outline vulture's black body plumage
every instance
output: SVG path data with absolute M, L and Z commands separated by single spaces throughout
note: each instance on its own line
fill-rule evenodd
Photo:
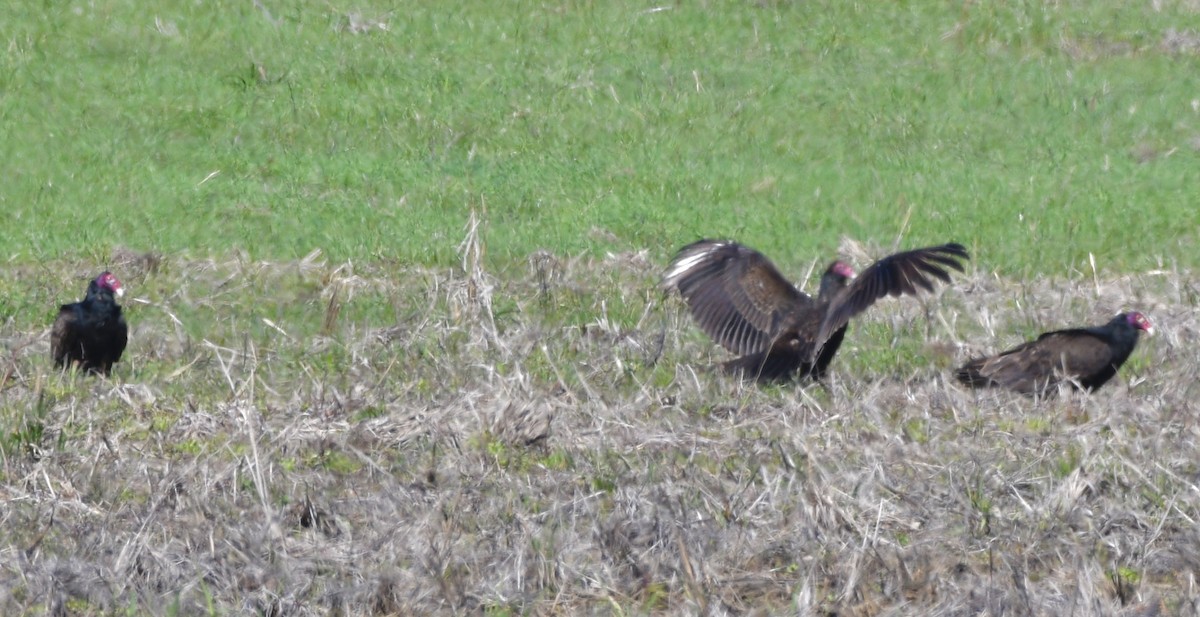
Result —
M 953 243 L 892 254 L 874 263 L 855 279 L 853 270 L 843 262 L 834 261 L 824 273 L 815 299 L 793 287 L 762 253 L 733 242 L 702 239 L 679 250 L 662 280 L 663 289 L 678 289 L 700 327 L 718 343 L 740 357 L 725 364 L 726 369 L 767 381 L 788 379 L 796 375 L 822 378 L 844 337 L 848 321 L 886 295 L 897 296 L 933 290 L 934 281 L 949 282 L 951 270 L 962 270 L 961 260 L 970 258 L 964 247 Z
M 1153 334 L 1152 324 L 1141 312 L 1120 313 L 1104 326 L 1060 330 L 1046 333 L 1036 339 L 994 356 L 974 359 L 956 371 L 956 377 L 960 382 L 973 387 L 1002 387 L 1026 394 L 1045 394 L 1064 380 L 1076 387 L 1091 391 L 1101 386 L 1111 379 L 1134 350 L 1142 331 Z
M 79 302 L 62 305 L 51 331 L 51 351 L 56 366 L 61 367 L 78 365 L 85 370 L 107 375 L 111 370 L 113 364 L 119 360 L 127 344 L 127 326 L 120 307 L 114 297 L 123 294 L 122 284 L 111 273 L 105 272 L 90 282 L 85 298 Z

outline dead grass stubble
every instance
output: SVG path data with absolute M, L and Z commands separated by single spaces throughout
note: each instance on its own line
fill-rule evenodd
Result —
M 323 264 L 317 255 L 295 264 L 164 261 L 155 276 L 191 281 L 173 301 L 205 302 L 214 313 L 246 311 L 237 286 L 298 280 L 314 286 L 312 333 L 264 314 L 270 326 L 190 338 L 168 301 L 130 306 L 135 339 L 114 381 L 75 378 L 51 372 L 40 332 L 5 326 L 12 372 L 0 397 L 7 411 L 0 491 L 0 609 L 4 614 L 217 613 L 377 615 L 435 613 L 622 614 L 1197 615 L 1200 497 L 1197 485 L 1197 289 L 1187 273 L 1168 271 L 1096 281 L 1089 276 L 1021 283 L 974 273 L 927 301 L 884 302 L 853 327 L 827 387 L 749 388 L 707 368 L 725 356 L 696 331 L 675 299 L 666 300 L 652 287 L 661 265 L 634 254 L 584 262 L 540 253 L 506 281 L 482 270 L 477 239 L 456 271 Z M 975 394 L 948 383 L 949 369 L 972 354 L 1008 347 L 1049 327 L 1102 321 L 1121 308 L 1147 310 L 1163 334 L 1142 344 L 1115 382 L 1094 395 L 1068 394 L 1041 402 L 999 392 Z M 351 321 L 356 304 L 391 297 L 397 319 L 387 327 Z M 13 433 L 40 408 L 45 432 L 14 447 Z

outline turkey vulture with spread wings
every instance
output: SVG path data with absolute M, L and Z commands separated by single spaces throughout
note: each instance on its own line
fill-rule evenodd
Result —
M 1039 338 L 994 356 L 975 359 L 958 369 L 955 376 L 960 382 L 975 387 L 999 386 L 1027 394 L 1045 394 L 1065 379 L 1075 387 L 1092 391 L 1111 379 L 1133 351 L 1143 330 L 1151 336 L 1154 328 L 1148 318 L 1140 312 L 1121 313 L 1102 326 L 1061 330 L 1042 334 Z
M 933 290 L 934 280 L 949 282 L 951 269 L 962 271 L 961 261 L 970 258 L 963 246 L 953 243 L 892 254 L 872 264 L 856 279 L 852 267 L 835 260 L 824 273 L 815 299 L 793 287 L 763 254 L 734 242 L 703 239 L 680 249 L 662 279 L 663 289 L 678 289 L 700 327 L 715 341 L 740 357 L 725 364 L 726 369 L 765 381 L 789 379 L 798 370 L 800 375 L 821 379 L 843 339 L 849 320 L 886 295 L 897 296 Z
M 79 302 L 62 305 L 51 332 L 51 351 L 56 367 L 79 365 L 85 370 L 108 375 L 113 364 L 119 360 L 127 344 L 127 326 L 120 307 L 115 301 L 114 296 L 119 297 L 125 292 L 119 280 L 109 272 L 104 272 L 89 283 L 85 298 Z

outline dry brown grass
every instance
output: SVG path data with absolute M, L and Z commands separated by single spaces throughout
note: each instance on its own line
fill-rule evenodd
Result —
M 691 324 L 678 303 L 653 289 L 660 265 L 639 254 L 588 261 L 537 254 L 526 269 L 499 276 L 482 270 L 478 241 L 464 245 L 464 270 L 325 264 L 318 254 L 290 265 L 155 258 L 134 277 L 130 355 L 110 381 L 52 372 L 43 327 L 12 320 L 0 334 L 7 343 L 0 495 L 0 611 L 4 614 L 189 614 L 338 615 L 479 614 L 1196 615 L 1200 558 L 1200 467 L 1197 462 L 1197 288 L 1188 273 L 1168 271 L 1117 277 L 1078 272 L 1063 280 L 1010 281 L 975 272 L 928 301 L 885 302 L 853 326 L 827 386 L 761 388 L 745 385 L 708 369 L 723 356 Z M 974 353 L 1005 348 L 1050 327 L 1102 322 L 1122 307 L 1147 311 L 1162 335 L 1143 343 L 1114 383 L 1090 396 L 1069 392 L 1041 402 L 1001 392 L 972 393 L 949 383 L 949 369 Z M 78 283 L 65 278 L 37 293 L 48 306 Z

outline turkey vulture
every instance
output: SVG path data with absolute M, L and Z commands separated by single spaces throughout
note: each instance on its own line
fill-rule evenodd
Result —
M 119 297 L 124 293 L 122 285 L 114 275 L 106 271 L 90 282 L 84 299 L 79 302 L 62 305 L 51 330 L 51 351 L 56 366 L 60 367 L 80 364 L 84 370 L 108 375 L 113 364 L 119 360 L 127 344 L 127 326 L 120 307 L 115 301 L 114 296 Z
M 842 342 L 849 320 L 886 295 L 916 294 L 919 290 L 932 291 L 935 279 L 949 283 L 949 269 L 963 270 L 959 259 L 970 259 L 965 247 L 954 243 L 897 253 L 874 262 L 857 279 L 851 266 L 835 260 L 824 273 L 815 299 L 793 287 L 763 254 L 734 242 L 703 239 L 680 249 L 660 283 L 665 290 L 678 289 L 700 327 L 719 344 L 742 357 L 726 363 L 724 368 L 766 381 L 790 379 L 794 372 L 820 380 Z
M 994 356 L 974 359 L 956 371 L 956 377 L 960 382 L 975 387 L 1001 386 L 1026 394 L 1044 394 L 1066 378 L 1073 386 L 1091 391 L 1101 386 L 1113 377 L 1135 348 L 1141 331 L 1153 335 L 1152 323 L 1140 312 L 1121 313 L 1102 326 L 1061 330 L 1045 333 L 1036 339 Z

